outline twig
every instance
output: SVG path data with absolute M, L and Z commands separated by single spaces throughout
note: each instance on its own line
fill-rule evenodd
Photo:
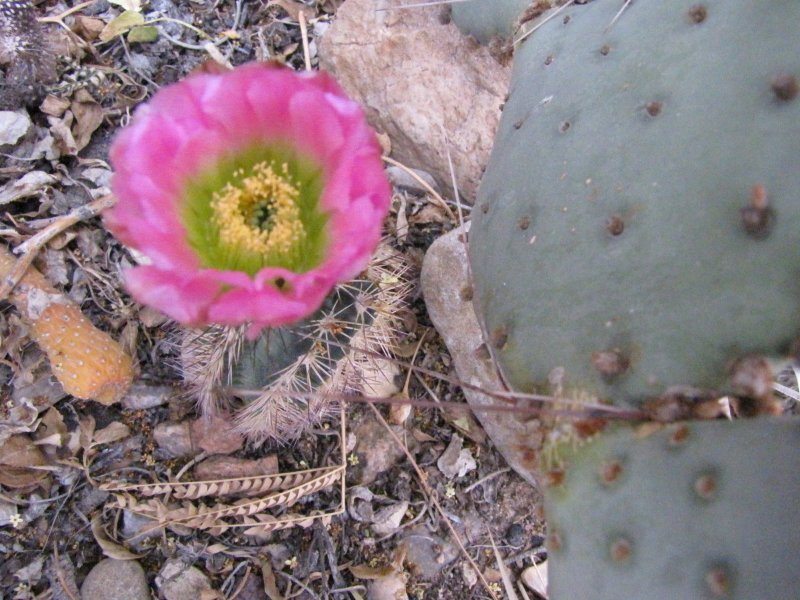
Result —
M 368 405 L 378 420 L 396 444 L 402 450 L 418 477 L 419 482 L 430 501 L 436 508 L 443 519 L 460 550 L 478 576 L 482 584 L 487 592 L 493 600 L 498 600 L 482 573 L 478 566 L 466 550 L 458 534 L 444 511 L 432 489 L 428 484 L 425 475 L 406 446 L 386 421 L 381 413 L 373 404 Z
M 38 233 L 20 245 L 13 251 L 17 254 L 22 254 L 11 271 L 0 283 L 0 300 L 4 300 L 22 279 L 40 250 L 53 238 L 79 222 L 96 217 L 102 211 L 114 205 L 116 199 L 111 195 L 107 195 L 74 210 L 53 222 Z
M 451 220 L 455 222 L 456 221 L 456 217 L 445 201 L 438 192 L 437 192 L 423 179 L 413 171 L 413 170 L 399 162 L 387 156 L 382 156 L 382 159 L 389 164 L 397 167 L 401 169 L 405 172 L 421 185 L 422 185 L 431 196 L 436 204 L 443 208 Z
M 506 467 L 495 471 L 474 482 L 474 483 L 463 489 L 464 493 L 468 493 L 480 485 L 495 477 L 510 471 L 511 469 L 510 467 Z
M 41 23 L 50 23 L 59 24 L 66 27 L 63 21 L 64 18 L 73 14 L 95 3 L 94 0 L 88 0 L 70 8 L 59 14 L 54 16 L 40 18 L 37 20 Z
M 442 126 L 442 131 L 444 138 L 445 148 L 449 171 L 451 176 L 451 183 L 453 187 L 454 195 L 458 213 L 458 221 L 460 228 L 464 229 L 464 221 L 463 212 L 457 185 L 457 182 L 451 155 L 449 149 L 449 145 L 446 132 Z
M 774 390 L 775 390 L 796 401 L 800 401 L 800 394 L 796 391 L 788 387 L 776 382 L 773 382 L 772 386 Z
M 308 37 L 308 32 L 305 14 L 302 10 L 298 12 L 299 27 L 300 25 L 302 44 L 306 71 L 311 71 L 312 69 L 311 60 Z
M 501 575 L 501 579 L 503 583 L 509 600 L 519 600 L 514 590 L 509 571 L 496 545 L 490 530 L 489 530 L 488 525 L 486 528 L 496 560 L 498 565 L 498 569 Z

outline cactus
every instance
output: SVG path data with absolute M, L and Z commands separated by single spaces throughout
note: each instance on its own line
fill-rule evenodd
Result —
M 215 326 L 200 330 L 180 330 L 181 368 L 188 394 L 206 414 L 232 409 L 239 430 L 252 442 L 259 443 L 267 439 L 284 442 L 295 440 L 305 431 L 330 416 L 339 394 L 355 392 L 373 395 L 394 375 L 394 365 L 369 355 L 352 351 L 350 347 L 386 355 L 399 340 L 404 309 L 412 287 L 410 280 L 411 267 L 403 255 L 384 244 L 380 246 L 362 278 L 337 286 L 315 314 L 292 326 L 267 329 L 254 340 L 247 339 L 243 328 Z M 244 405 L 232 404 L 237 395 L 244 400 Z
M 512 34 L 515 22 L 524 9 L 531 4 L 531 0 L 469 0 L 452 4 L 452 20 L 462 31 L 473 36 L 481 43 L 487 43 L 493 37 L 507 38 Z
M 553 370 L 560 367 L 559 385 L 566 393 L 633 405 L 680 385 L 724 392 L 737 391 L 727 380 L 731 362 L 750 355 L 778 355 L 787 351 L 799 329 L 800 293 L 794 260 L 800 240 L 800 97 L 800 38 L 796 33 L 800 3 L 782 0 L 766 6 L 744 1 L 633 3 L 612 23 L 621 3 L 606 0 L 567 8 L 517 48 L 510 92 L 474 213 L 470 251 L 477 303 L 502 371 L 514 388 L 525 391 L 553 392 Z
M 797 500 L 800 488 L 797 466 L 800 462 L 800 419 L 759 418 L 729 422 L 718 421 L 671 424 L 654 431 L 650 424 L 633 429 L 624 425 L 597 437 L 576 451 L 565 449 L 562 455 L 566 469 L 560 484 L 548 489 L 546 504 L 549 534 L 550 597 L 556 600 L 643 598 L 650 600 L 695 599 L 794 599 L 800 586 L 800 528 L 796 527 L 798 517 Z
M 469 246 L 476 306 L 491 350 L 509 384 L 519 391 L 547 393 L 566 401 L 599 400 L 637 409 L 662 422 L 719 415 L 721 393 L 743 412 L 775 412 L 769 357 L 786 356 L 800 327 L 800 296 L 796 267 L 800 235 L 800 36 L 800 2 L 778 0 L 766 6 L 744 0 L 678 0 L 646 3 L 600 0 L 569 8 L 545 24 L 516 49 L 510 93 L 473 215 Z M 796 465 L 800 454 L 800 422 L 767 418 L 630 426 L 597 419 L 568 423 L 556 419 L 543 422 L 550 430 L 541 453 L 549 534 L 551 598 L 571 600 L 625 598 L 795 598 L 800 584 Z
M 29 0 L 0 0 L 0 76 L 0 109 L 16 109 L 22 104 L 34 104 L 44 91 L 44 84 L 51 83 L 56 80 L 56 60 L 55 55 L 40 27 L 33 6 Z

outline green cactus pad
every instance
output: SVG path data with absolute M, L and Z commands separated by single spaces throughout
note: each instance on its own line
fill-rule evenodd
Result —
M 494 348 L 503 373 L 514 387 L 522 391 L 549 390 L 548 376 L 556 366 L 564 369 L 563 389 L 634 404 L 677 384 L 724 391 L 728 365 L 733 359 L 750 354 L 772 355 L 786 351 L 800 329 L 800 60 L 800 1 L 779 0 L 765 4 L 743 0 L 634 2 L 611 24 L 622 3 L 598 0 L 583 6 L 571 6 L 533 35 L 516 50 L 510 95 L 474 210 L 470 254 L 479 313 Z
M 612 600 L 642 598 L 657 600 L 725 598 L 731 600 L 771 599 L 786 600 L 800 596 L 800 478 L 800 418 L 676 423 L 647 435 L 641 429 L 622 426 L 562 457 L 566 467 L 563 483 L 546 491 L 546 512 L 550 536 L 549 551 L 550 599 L 555 600 Z
M 464 32 L 473 36 L 481 43 L 486 43 L 494 36 L 505 38 L 510 37 L 515 22 L 524 9 L 530 4 L 530 0 L 470 0 L 452 4 L 452 20 Z

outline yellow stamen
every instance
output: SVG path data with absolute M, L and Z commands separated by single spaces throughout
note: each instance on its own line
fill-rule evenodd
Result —
M 213 211 L 212 220 L 219 229 L 221 242 L 257 254 L 286 253 L 306 236 L 297 202 L 300 192 L 288 176 L 288 166 L 284 163 L 281 168 L 282 174 L 277 174 L 269 163 L 261 162 L 254 166 L 250 175 L 243 177 L 238 185 L 227 183 L 220 191 L 213 194 L 211 204 Z M 241 169 L 234 174 L 241 178 L 245 173 Z

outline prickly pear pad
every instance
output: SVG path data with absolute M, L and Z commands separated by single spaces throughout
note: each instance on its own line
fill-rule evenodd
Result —
M 631 4 L 610 27 L 620 3 L 599 1 L 569 8 L 538 30 L 517 49 L 510 94 L 474 212 L 470 252 L 477 301 L 487 334 L 505 333 L 496 353 L 505 376 L 519 391 L 549 390 L 548 374 L 562 366 L 564 394 L 584 392 L 616 402 L 636 403 L 677 384 L 724 390 L 728 364 L 746 354 L 772 354 L 785 351 L 800 329 L 800 103 L 796 86 L 800 76 L 800 2 L 776 2 L 767 7 L 749 1 L 681 1 Z

